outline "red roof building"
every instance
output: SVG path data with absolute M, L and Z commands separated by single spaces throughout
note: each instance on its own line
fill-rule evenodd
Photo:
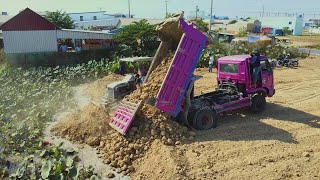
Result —
M 35 12 L 28 8 L 27 8 L 21 12 L 0 26 L 1 31 L 23 31 L 42 30 L 55 30 L 60 29 L 60 28 L 49 21 Z

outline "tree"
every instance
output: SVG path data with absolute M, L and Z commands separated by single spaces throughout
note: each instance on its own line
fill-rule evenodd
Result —
M 65 13 L 67 12 L 63 12 L 60 10 L 61 11 L 49 12 L 45 15 L 45 18 L 57 26 L 61 28 L 69 29 L 73 29 L 74 27 L 74 22 L 68 14 Z
M 202 18 L 196 18 L 198 19 L 194 19 L 193 21 L 200 31 L 201 30 L 203 32 L 208 32 L 209 30 L 209 26 L 208 28 L 209 24 L 205 22 L 204 21 Z
M 239 31 L 237 35 L 239 36 L 237 37 L 246 37 L 248 35 L 247 30 L 245 27 L 241 27 L 240 29 L 239 27 Z
M 285 27 L 281 30 L 283 30 L 284 35 L 291 35 L 292 33 L 292 32 L 289 27 Z
M 158 37 L 155 29 L 155 25 L 151 25 L 147 22 L 148 21 L 144 19 L 138 22 L 136 22 L 136 21 L 129 25 L 124 27 L 116 36 L 115 39 L 128 46 L 132 48 L 132 49 L 135 53 L 144 54 L 148 54 L 152 51 L 153 51 L 158 48 L 157 39 Z

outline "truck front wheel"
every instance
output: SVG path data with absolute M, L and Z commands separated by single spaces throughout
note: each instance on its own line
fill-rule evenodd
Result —
M 217 117 L 215 112 L 211 110 L 205 109 L 204 110 L 200 110 L 196 111 L 196 112 L 193 118 L 193 124 L 194 128 L 198 129 L 199 130 L 207 130 L 213 128 L 215 128 L 217 125 Z
M 255 95 L 252 99 L 252 102 L 251 109 L 254 113 L 258 113 L 262 112 L 265 108 L 266 102 L 265 96 L 260 94 Z

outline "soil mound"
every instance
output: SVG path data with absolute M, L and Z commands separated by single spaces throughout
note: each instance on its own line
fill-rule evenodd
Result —
M 100 102 L 102 97 L 106 95 L 106 89 L 107 85 L 111 83 L 112 82 L 118 81 L 122 80 L 123 76 L 116 74 L 112 74 L 107 76 L 106 76 L 91 83 L 88 86 L 85 90 L 85 94 L 91 99 L 96 102 Z
M 68 115 L 61 120 L 59 124 L 58 124 L 51 130 L 54 134 L 65 138 L 69 140 L 75 141 L 81 143 L 85 143 L 92 146 L 99 145 L 101 137 L 105 136 L 110 128 L 108 124 L 109 115 L 105 111 L 98 107 L 94 105 L 90 104 L 82 109 L 83 110 L 78 110 Z

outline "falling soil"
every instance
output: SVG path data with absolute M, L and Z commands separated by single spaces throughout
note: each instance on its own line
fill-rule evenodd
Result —
M 138 89 L 133 92 L 127 96 L 124 98 L 132 102 L 138 102 L 141 100 L 145 99 L 145 97 L 156 97 L 160 89 L 165 78 L 169 68 L 172 62 L 174 55 L 173 53 L 169 53 L 156 68 L 150 75 L 148 80 L 147 83 L 143 84 L 140 89 Z
M 87 96 L 92 100 L 95 102 L 101 102 L 102 97 L 106 95 L 106 89 L 107 85 L 111 83 L 112 82 L 119 81 L 123 79 L 123 76 L 116 74 L 111 74 L 95 81 L 89 85 L 88 86 L 84 91 Z

